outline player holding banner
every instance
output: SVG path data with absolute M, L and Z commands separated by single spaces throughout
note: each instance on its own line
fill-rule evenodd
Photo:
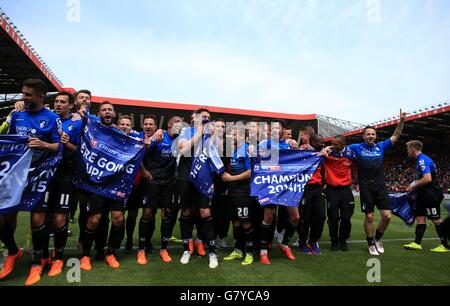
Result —
M 54 107 L 55 113 L 61 117 L 63 132 L 61 136 L 61 142 L 63 146 L 63 154 L 62 159 L 52 180 L 49 185 L 42 204 L 35 209 L 47 213 L 47 218 L 46 223 L 51 223 L 54 228 L 54 233 L 53 237 L 55 250 L 48 276 L 53 277 L 61 274 L 64 264 L 63 259 L 63 255 L 68 236 L 68 227 L 67 218 L 71 208 L 75 206 L 77 201 L 76 190 L 72 182 L 73 174 L 75 166 L 75 154 L 79 141 L 82 124 L 82 119 L 74 119 L 71 111 L 74 107 L 74 98 L 69 92 L 60 92 L 55 96 Z M 45 255 L 44 258 L 48 257 L 49 232 L 47 231 L 47 236 L 43 251 Z M 33 283 L 37 281 L 37 274 L 30 274 L 29 282 Z
M 286 127 L 286 123 L 282 120 L 272 122 L 271 129 L 271 139 L 263 141 L 259 144 L 259 151 L 263 154 L 270 154 L 270 152 L 293 149 L 298 148 L 298 144 L 294 140 L 290 140 L 289 144 L 282 140 L 283 131 Z M 271 265 L 268 255 L 268 244 L 273 238 L 273 231 L 270 229 L 277 209 L 277 204 L 264 204 L 264 217 L 261 224 L 260 235 L 260 263 L 267 265 Z M 292 251 L 288 245 L 290 240 L 296 229 L 300 218 L 298 207 L 287 207 L 287 211 L 289 216 L 289 220 L 286 224 L 285 230 L 282 242 L 278 244 L 279 249 L 282 251 L 289 260 L 295 260 L 295 257 L 292 253 Z
M 181 210 L 180 225 L 184 251 L 180 262 L 183 264 L 188 264 L 190 260 L 191 254 L 189 246 L 189 241 L 192 237 L 196 209 L 199 209 L 202 223 L 201 230 L 206 242 L 209 253 L 209 268 L 214 269 L 218 267 L 218 258 L 216 254 L 216 249 L 215 240 L 216 236 L 214 223 L 211 211 L 211 200 L 201 194 L 190 180 L 190 177 L 193 161 L 195 157 L 195 151 L 203 142 L 203 138 L 208 137 L 208 131 L 212 132 L 210 125 L 211 115 L 207 109 L 199 109 L 194 112 L 194 127 L 188 128 L 183 130 L 178 138 L 178 149 L 182 155 L 177 170 L 177 191 L 180 197 Z
M 308 255 L 315 254 L 321 255 L 321 252 L 318 242 L 321 238 L 326 217 L 325 216 L 325 202 L 323 193 L 324 179 L 324 165 L 319 165 L 311 178 L 308 182 L 305 187 L 301 205 L 300 207 L 301 221 L 298 228 L 299 238 L 299 246 L 303 253 Z M 310 145 L 308 145 L 307 150 L 315 150 L 319 151 L 323 149 L 323 136 L 314 133 L 310 138 Z M 302 147 L 305 148 L 304 144 Z
M 57 152 L 61 149 L 60 145 L 62 129 L 61 121 L 58 115 L 45 108 L 44 107 L 44 99 L 47 93 L 47 87 L 42 80 L 32 79 L 24 80 L 22 91 L 25 108 L 25 112 L 17 112 L 13 113 L 8 132 L 8 134 L 12 134 L 30 137 L 28 146 L 33 150 L 33 162 L 45 160 L 49 154 Z M 32 265 L 29 276 L 26 281 L 25 285 L 31 285 L 39 281 L 44 267 L 50 262 L 50 258 L 43 258 L 45 241 L 48 234 L 45 222 L 45 212 L 39 209 L 39 202 L 37 207 L 31 214 L 32 236 L 33 244 Z M 17 247 L 14 237 L 14 229 L 11 223 L 16 223 L 18 213 L 15 212 L 8 215 L 0 215 L 0 238 L 8 250 L 9 254 L 5 261 L 4 266 L 0 274 L 0 279 L 7 277 L 13 270 L 16 261 L 22 257 L 23 253 Z M 45 199 L 40 199 L 41 202 Z
M 107 244 L 105 260 L 110 267 L 115 269 L 120 267 L 117 257 L 116 251 L 120 248 L 121 243 L 124 237 L 124 212 L 125 204 L 123 200 L 118 200 L 107 198 L 103 195 L 106 191 L 99 187 L 97 183 L 93 184 L 91 180 L 91 176 L 81 170 L 76 174 L 74 179 L 79 187 L 91 191 L 86 191 L 87 198 L 86 207 L 89 215 L 84 235 L 82 237 L 82 255 L 80 268 L 89 272 L 92 268 L 90 257 L 90 253 L 96 233 L 102 218 L 102 214 L 106 208 L 111 214 L 111 219 L 112 223 Z M 108 101 L 101 103 L 99 113 L 101 128 L 105 133 L 109 133 L 109 129 L 115 129 L 114 121 L 115 115 L 114 106 Z M 114 142 L 116 146 L 118 145 L 110 136 L 109 140 Z M 90 152 L 85 151 L 82 158 Z M 131 188 L 133 183 L 132 181 L 127 187 Z M 119 173 L 126 175 L 122 169 Z M 121 137 L 119 141 L 125 141 Z M 135 138 L 129 138 L 133 140 L 135 144 Z M 92 124 L 99 124 L 97 121 Z M 117 133 L 117 138 L 121 135 Z M 82 143 L 81 148 L 84 148 Z M 89 160 L 93 158 L 92 155 Z M 103 159 L 101 157 L 98 161 Z M 134 172 L 127 174 L 133 174 Z
M 407 152 L 409 157 L 416 160 L 416 167 L 419 179 L 415 181 L 407 188 L 407 192 L 415 191 L 417 195 L 415 213 L 417 222 L 415 234 L 416 234 L 415 241 L 404 246 L 407 250 L 422 250 L 421 244 L 423 236 L 426 230 L 426 218 L 430 219 L 435 226 L 436 231 L 441 241 L 441 245 L 431 250 L 434 252 L 450 252 L 450 248 L 448 244 L 447 238 L 442 225 L 440 211 L 440 206 L 444 196 L 442 190 L 439 186 L 439 182 L 435 163 L 430 157 L 422 153 L 423 146 L 422 142 L 415 140 L 407 142 Z

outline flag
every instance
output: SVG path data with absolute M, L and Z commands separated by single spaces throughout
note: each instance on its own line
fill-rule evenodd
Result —
M 293 207 L 297 207 L 302 198 L 305 186 L 321 163 L 323 162 L 324 158 L 317 155 L 317 152 L 296 150 L 280 150 L 278 158 L 273 162 L 270 156 L 264 157 L 256 157 L 253 167 L 251 182 L 251 195 L 257 197 L 262 206 L 273 204 Z
M 19 210 L 19 206 L 23 191 L 27 184 L 27 178 L 32 159 L 32 152 L 28 147 L 28 137 L 12 135 L 0 135 L 0 208 L 0 214 L 4 214 Z
M 1 184 L 0 191 L 1 196 L 0 213 L 2 214 L 20 210 L 23 211 L 32 211 L 45 194 L 47 187 L 55 173 L 62 156 L 60 149 L 57 153 L 44 152 L 44 154 L 37 154 L 38 158 L 33 161 L 33 150 L 28 148 L 28 137 L 12 135 L 0 135 L 0 153 L 1 159 L 0 164 L 2 167 L 0 175 Z
M 190 175 L 190 180 L 202 195 L 211 199 L 214 195 L 214 176 L 223 174 L 225 168 L 217 150 L 210 138 L 204 139 L 202 141 L 202 145 L 198 148 L 193 160 Z
M 27 185 L 24 190 L 21 201 L 20 210 L 23 211 L 33 211 L 34 208 L 39 202 L 47 191 L 48 186 L 52 179 L 62 158 L 61 150 L 56 153 L 46 154 L 44 155 L 44 159 L 40 159 L 36 161 L 32 161 L 29 172 Z
M 136 175 L 146 151 L 145 145 L 141 139 L 130 137 L 119 131 L 107 126 L 103 125 L 97 120 L 92 120 L 88 115 L 82 128 L 80 144 L 77 149 L 77 158 L 78 166 L 74 174 L 73 183 L 80 188 L 107 198 L 126 202 L 131 192 Z
M 405 224 L 411 228 L 415 221 L 415 215 L 414 213 L 416 205 L 415 200 L 415 196 L 412 192 L 408 194 L 400 194 L 402 195 L 394 194 L 390 194 L 389 197 L 390 197 L 392 213 L 396 216 L 402 219 Z

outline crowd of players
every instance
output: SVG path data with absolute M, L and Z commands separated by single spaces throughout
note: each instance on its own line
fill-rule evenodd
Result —
M 101 103 L 97 116 L 88 113 L 91 101 L 91 92 L 82 89 L 74 95 L 62 91 L 55 96 L 53 111 L 43 107 L 47 91 L 45 84 L 39 80 L 26 80 L 23 85 L 23 100 L 0 128 L 0 132 L 28 136 L 34 159 L 42 158 L 62 148 L 63 159 L 43 198 L 31 213 L 32 263 L 26 285 L 36 284 L 41 279 L 45 266 L 50 265 L 48 276 L 54 277 L 62 273 L 70 212 L 79 208 L 79 244 L 81 248 L 81 270 L 92 271 L 91 252 L 95 243 L 96 258 L 105 260 L 111 268 L 120 268 L 117 252 L 126 236 L 125 248 L 127 252 L 133 252 L 133 234 L 137 225 L 139 240 L 135 261 L 140 265 L 146 265 L 149 252 L 153 249 L 152 240 L 159 208 L 161 221 L 160 258 L 165 263 L 173 261 L 168 247 L 175 225 L 179 222 L 183 251 L 179 263 L 187 265 L 196 248 L 200 256 L 208 256 L 210 269 L 216 269 L 220 263 L 215 248 L 223 245 L 231 222 L 235 249 L 223 261 L 242 260 L 241 265 L 251 265 L 258 257 L 261 264 L 270 265 L 269 255 L 274 237 L 278 242 L 277 247 L 290 261 L 296 258 L 290 246 L 292 236 L 298 232 L 298 247 L 304 254 L 322 254 L 319 244 L 327 217 L 331 242 L 331 251 L 349 251 L 347 241 L 350 237 L 355 203 L 352 191 L 352 163 L 357 166 L 362 211 L 365 215 L 364 225 L 369 253 L 375 256 L 384 253 L 382 239 L 391 219 L 390 201 L 385 184 L 384 153 L 399 141 L 407 114 L 400 111 L 400 121 L 392 137 L 379 143 L 374 127 L 366 127 L 363 134 L 364 142 L 347 146 L 345 137 L 335 136 L 331 146 L 325 147 L 324 139 L 309 126 L 301 132 L 301 143 L 297 143 L 283 120 L 265 123 L 256 118 L 236 123 L 232 130 L 226 132 L 226 123 L 205 109 L 195 110 L 188 123 L 178 116 L 171 117 L 166 130 L 158 130 L 157 117 L 150 115 L 144 116 L 142 133 L 134 131 L 132 119 L 128 116 L 116 117 L 114 105 L 107 101 Z M 72 182 L 83 119 L 97 120 L 105 126 L 143 141 L 147 150 L 128 202 L 112 200 L 75 187 Z M 312 150 L 326 158 L 305 187 L 303 198 L 297 207 L 286 207 L 267 203 L 263 206 L 249 193 L 253 159 L 259 152 L 275 150 Z M 432 159 L 422 153 L 422 142 L 413 140 L 407 143 L 408 156 L 416 162 L 415 177 L 405 176 L 406 192 L 417 192 L 417 224 L 415 241 L 404 246 L 411 250 L 422 249 L 421 243 L 426 227 L 426 217 L 433 221 L 441 244 L 432 251 L 448 253 L 449 221 L 441 222 L 440 207 L 443 197 L 438 178 L 438 169 Z M 189 180 L 195 148 L 206 138 L 210 138 L 222 157 L 226 170 L 224 174 L 215 178 L 215 195 L 212 200 L 202 195 Z M 16 262 L 23 256 L 23 251 L 17 247 L 14 236 L 17 223 L 17 212 L 0 216 L 0 238 L 8 252 L 0 277 L 4 279 L 10 275 Z M 374 225 L 375 206 L 380 212 L 381 220 L 376 229 Z M 49 253 L 50 235 L 54 241 L 54 253 Z M 196 227 L 197 239 L 192 236 Z

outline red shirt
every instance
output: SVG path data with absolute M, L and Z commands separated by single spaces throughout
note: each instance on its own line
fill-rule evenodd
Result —
M 322 172 L 323 168 L 321 164 L 316 170 L 312 177 L 311 178 L 306 185 L 310 185 L 317 184 L 323 185 L 323 177 Z
M 352 162 L 350 159 L 342 157 L 336 157 L 330 156 L 324 161 L 325 169 L 325 180 L 327 185 L 335 187 L 342 186 L 347 186 L 351 185 L 352 181 L 352 173 L 351 168 Z
M 133 186 L 133 188 L 137 188 L 140 184 L 142 180 L 142 174 L 141 169 L 139 169 L 136 174 L 135 180 Z

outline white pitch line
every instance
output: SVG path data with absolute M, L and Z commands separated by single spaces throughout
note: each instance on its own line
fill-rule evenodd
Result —
M 399 238 L 395 239 L 383 239 L 383 242 L 393 242 L 408 241 L 412 241 L 415 239 L 413 238 Z M 349 243 L 354 244 L 363 243 L 367 243 L 367 241 L 365 240 L 350 240 L 346 242 Z M 172 246 L 174 245 L 168 246 L 168 250 L 169 249 L 173 250 L 182 249 L 181 245 Z M 423 240 L 428 241 L 435 241 L 440 239 L 438 238 L 423 238 Z M 79 250 L 78 248 L 74 247 L 68 247 L 64 249 L 67 250 L 71 251 L 75 250 Z M 0 252 L 0 267 L 3 265 L 4 257 L 2 259 L 2 255 Z M 320 244 L 324 245 L 328 245 L 332 243 L 328 241 L 324 241 L 326 242 L 321 242 Z M 233 247 L 231 246 L 230 246 L 226 249 L 230 249 Z M 126 248 L 122 247 L 119 249 L 123 250 Z M 136 251 L 136 247 L 135 249 L 134 247 L 133 252 Z M 155 252 L 156 252 L 158 248 L 155 248 Z M 92 251 L 95 252 L 95 250 Z M 222 248 L 217 248 L 220 249 Z M 49 249 L 52 250 L 54 249 Z
M 414 238 L 399 238 L 395 239 L 384 239 L 381 241 L 386 242 L 393 242 L 410 241 L 414 241 Z M 365 240 L 348 240 L 347 243 L 357 244 L 360 243 L 367 243 L 367 241 Z M 181 243 L 178 245 L 170 245 L 169 244 L 168 249 L 182 249 L 182 247 Z M 432 241 L 439 240 L 439 238 L 423 238 L 424 241 Z M 66 247 L 65 250 L 80 250 L 76 247 Z M 320 244 L 325 245 L 331 244 L 331 242 L 327 241 L 323 241 L 325 242 L 320 242 Z M 229 249 L 233 248 L 233 246 L 229 245 L 227 249 Z M 119 249 L 123 250 L 126 248 L 122 247 Z M 158 250 L 158 247 L 155 247 L 155 250 Z M 94 248 L 92 252 L 96 252 Z M 223 248 L 221 248 L 217 247 L 219 250 Z M 133 250 L 137 250 L 135 247 Z

